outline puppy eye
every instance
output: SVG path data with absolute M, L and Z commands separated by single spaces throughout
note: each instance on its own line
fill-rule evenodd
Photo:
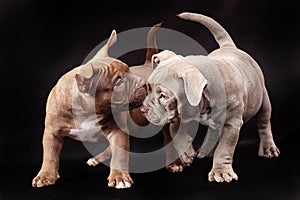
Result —
M 116 87 L 117 85 L 117 87 L 122 85 L 124 82 L 122 78 L 121 77 L 119 78 L 118 79 L 115 84 Z
M 161 93 L 159 98 L 162 99 L 167 99 L 169 98 L 165 95 Z

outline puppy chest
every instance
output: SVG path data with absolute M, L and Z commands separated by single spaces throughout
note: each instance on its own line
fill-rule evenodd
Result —
M 89 116 L 89 117 L 81 119 L 75 119 L 75 128 L 70 130 L 69 135 L 71 138 L 79 141 L 96 142 L 98 142 L 103 139 L 104 136 L 102 131 L 102 127 L 99 123 L 99 118 L 96 117 L 98 116 Z
M 215 124 L 211 117 L 210 113 L 206 113 L 204 114 L 200 114 L 200 117 L 198 119 L 199 123 L 200 123 L 204 126 L 214 128 L 215 126 Z

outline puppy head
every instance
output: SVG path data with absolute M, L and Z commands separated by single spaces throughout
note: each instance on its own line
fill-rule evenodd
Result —
M 169 89 L 160 84 L 156 83 L 148 83 L 147 86 L 148 93 L 143 103 L 143 106 L 141 107 L 141 111 L 143 114 L 147 119 L 147 120 L 156 125 L 160 126 L 177 121 L 179 116 L 178 111 L 177 99 L 174 93 Z
M 110 112 L 112 107 L 117 111 L 121 111 L 134 108 L 142 104 L 146 94 L 146 89 L 145 82 L 140 78 L 130 73 L 129 68 L 127 65 L 119 60 L 109 57 L 108 52 L 110 46 L 116 42 L 116 33 L 113 31 L 107 43 L 87 64 L 80 66 L 75 78 L 78 89 L 82 94 L 93 96 L 95 99 L 95 108 L 97 113 L 105 113 Z
M 157 65 L 148 80 L 148 93 L 144 101 L 141 111 L 150 122 L 156 125 L 162 126 L 164 124 L 173 122 L 181 118 L 184 113 L 183 108 L 188 106 L 193 107 L 198 106 L 201 100 L 203 89 L 208 84 L 206 80 L 199 70 L 189 63 L 183 57 L 176 55 L 172 52 L 168 51 L 164 51 L 153 56 L 153 66 Z

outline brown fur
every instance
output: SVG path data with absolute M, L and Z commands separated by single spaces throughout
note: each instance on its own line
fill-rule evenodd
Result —
M 129 150 L 130 152 L 129 139 L 129 135 L 123 131 L 126 126 L 126 116 L 122 110 L 126 109 L 128 103 L 130 108 L 136 108 L 141 104 L 146 92 L 143 79 L 135 75 L 129 67 L 124 63 L 108 56 L 108 50 L 116 41 L 116 34 L 114 30 L 106 45 L 86 64 L 78 67 L 68 72 L 60 78 L 49 94 L 46 107 L 45 128 L 43 138 L 43 161 L 41 169 L 32 182 L 32 187 L 42 187 L 54 184 L 59 177 L 59 159 L 63 148 L 65 136 L 78 140 L 98 141 L 103 139 L 102 134 L 109 142 L 111 146 L 99 156 L 101 162 L 111 157 L 111 161 L 110 174 L 108 178 L 108 187 L 125 188 L 130 187 L 133 182 L 128 172 Z M 122 127 L 118 127 L 111 113 L 111 109 L 120 110 L 114 117 L 120 119 Z M 89 129 L 85 129 L 84 124 L 88 122 L 95 130 Z M 138 122 L 141 115 L 134 114 L 133 116 Z M 152 41 L 155 33 L 152 29 L 152 34 L 148 35 Z M 147 59 L 154 50 L 153 49 L 148 51 Z M 119 80 L 124 81 L 118 86 L 117 84 Z M 122 87 L 122 89 L 117 90 L 116 87 Z M 132 94 L 130 97 L 125 94 Z M 155 44 L 152 48 L 156 48 Z

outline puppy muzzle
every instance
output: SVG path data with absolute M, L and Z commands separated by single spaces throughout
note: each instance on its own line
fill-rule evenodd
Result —
M 146 98 L 147 92 L 146 84 L 144 82 L 140 82 L 141 86 L 137 88 L 133 94 L 131 96 L 129 100 L 129 109 L 133 109 L 138 107 L 141 106 L 145 98 Z

